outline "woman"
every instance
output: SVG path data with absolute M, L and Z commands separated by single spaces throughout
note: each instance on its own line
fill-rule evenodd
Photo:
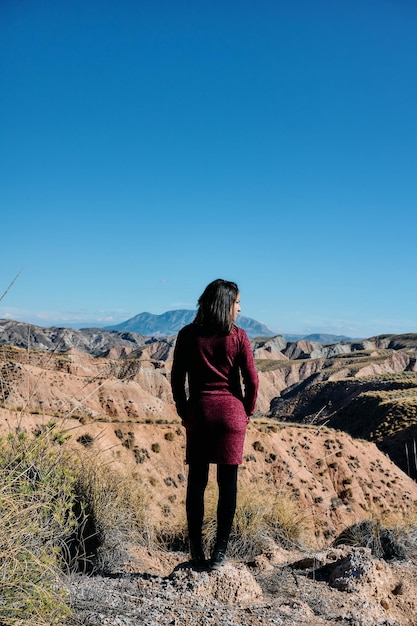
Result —
M 234 324 L 240 310 L 240 295 L 236 283 L 218 279 L 208 285 L 198 300 L 198 310 L 194 321 L 179 332 L 175 348 L 171 379 L 173 395 L 178 413 L 186 430 L 186 461 L 189 465 L 186 501 L 186 507 L 191 557 L 195 567 L 204 567 L 206 563 L 203 546 L 202 531 L 204 512 L 204 493 L 207 485 L 210 462 L 217 464 L 217 481 L 219 489 L 217 512 L 217 535 L 210 561 L 210 568 L 218 569 L 224 562 L 236 507 L 238 465 L 242 463 L 242 457 L 246 428 L 255 407 L 258 387 L 258 377 L 247 333 Z M 241 386 L 243 380 L 244 394 Z

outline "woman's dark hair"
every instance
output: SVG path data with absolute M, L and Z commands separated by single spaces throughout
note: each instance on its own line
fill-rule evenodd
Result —
M 213 334 L 227 335 L 232 331 L 233 325 L 233 321 L 231 315 L 231 308 L 238 296 L 239 292 L 237 284 L 233 282 L 220 279 L 216 279 L 207 286 L 198 301 L 198 308 L 194 323 L 201 327 L 208 333 Z

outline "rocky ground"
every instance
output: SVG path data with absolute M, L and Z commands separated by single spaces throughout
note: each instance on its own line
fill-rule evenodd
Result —
M 70 591 L 73 616 L 70 622 L 71 626 L 125 626 L 138 624 L 188 626 L 198 623 L 202 626 L 256 626 L 273 624 L 323 626 L 415 626 L 417 622 L 417 564 L 410 559 L 387 562 L 372 556 L 369 549 L 343 546 L 311 554 L 291 552 L 276 548 L 247 564 L 230 560 L 218 572 L 198 572 L 193 570 L 183 553 L 138 553 L 119 571 L 105 576 L 73 576 L 70 582 Z

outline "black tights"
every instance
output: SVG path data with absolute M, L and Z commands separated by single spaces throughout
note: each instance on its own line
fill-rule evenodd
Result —
M 219 464 L 217 467 L 217 480 L 219 491 L 219 496 L 217 510 L 217 543 L 222 542 L 227 543 L 230 535 L 236 508 L 237 490 L 237 479 L 238 465 L 225 465 Z M 199 464 L 189 463 L 189 470 L 187 487 L 186 506 L 187 518 L 190 541 L 197 543 L 201 541 L 202 528 L 204 516 L 204 493 L 208 482 L 209 464 L 203 463 Z

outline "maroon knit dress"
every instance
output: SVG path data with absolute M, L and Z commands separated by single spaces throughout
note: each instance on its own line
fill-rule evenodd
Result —
M 171 379 L 172 390 L 178 413 L 186 429 L 187 440 L 186 453 L 186 463 L 241 464 L 246 428 L 250 416 L 254 411 L 258 387 L 258 378 L 248 337 L 245 331 L 235 326 L 230 334 L 225 336 L 208 336 L 199 325 L 191 324 L 186 326 L 179 332 L 175 348 Z M 188 394 L 185 386 L 188 375 Z M 244 394 L 242 390 L 241 379 L 243 383 Z

